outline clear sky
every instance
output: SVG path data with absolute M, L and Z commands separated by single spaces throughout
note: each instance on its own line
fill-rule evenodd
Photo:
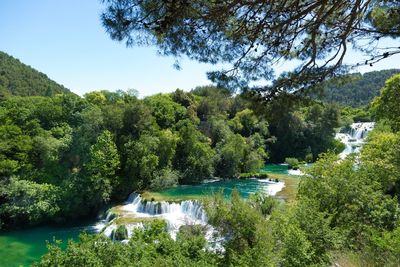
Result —
M 169 92 L 178 88 L 189 90 L 199 85 L 210 84 L 206 77 L 206 71 L 216 67 L 187 60 L 181 61 L 182 70 L 173 69 L 175 58 L 158 56 L 155 47 L 136 47 L 126 48 L 124 44 L 112 41 L 102 27 L 99 17 L 104 7 L 99 0 L 0 0 L 0 50 L 5 52 L 19 59 L 24 63 L 48 75 L 50 78 L 81 95 L 89 91 L 105 89 L 113 91 L 119 89 L 136 88 L 141 96 L 145 96 L 160 92 Z M 392 68 L 400 68 L 400 56 L 396 56 L 377 64 L 373 67 L 363 67 L 360 71 L 367 71 Z M 362 60 L 360 56 L 350 52 L 347 61 Z M 385 41 L 389 45 L 399 46 L 399 42 L 391 41 Z

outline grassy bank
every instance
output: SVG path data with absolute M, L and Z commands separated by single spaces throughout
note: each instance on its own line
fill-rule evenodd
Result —
M 297 193 L 298 187 L 301 177 L 301 176 L 288 175 L 282 174 L 268 173 L 270 179 L 274 180 L 277 179 L 280 181 L 284 182 L 285 186 L 282 190 L 277 193 L 276 196 L 277 198 L 282 199 L 288 202 L 291 202 L 295 200 Z

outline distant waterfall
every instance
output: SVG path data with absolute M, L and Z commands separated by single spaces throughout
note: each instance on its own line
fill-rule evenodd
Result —
M 353 139 L 360 140 L 365 139 L 369 131 L 371 131 L 374 127 L 375 122 L 365 122 L 363 123 L 353 123 L 351 126 L 350 134 Z
M 374 128 L 375 124 L 374 122 L 362 122 L 358 123 L 354 123 L 350 125 L 350 130 L 345 133 L 337 133 L 335 138 L 345 144 L 345 148 L 343 152 L 341 152 L 339 156 L 343 159 L 347 157 L 349 154 L 354 153 L 358 153 L 367 136 L 370 131 Z

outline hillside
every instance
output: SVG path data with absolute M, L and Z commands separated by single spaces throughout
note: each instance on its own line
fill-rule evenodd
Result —
M 50 79 L 44 74 L 36 70 L 29 66 L 22 63 L 17 59 L 5 53 L 0 51 L 0 96 L 14 95 L 21 96 L 51 96 L 60 93 L 71 93 L 68 89 Z
M 390 69 L 388 70 L 375 71 L 362 74 L 356 73 L 347 75 L 345 80 L 332 79 L 325 83 L 321 99 L 330 103 L 335 103 L 356 107 L 367 105 L 374 97 L 378 95 L 386 80 L 395 74 L 400 72 L 400 69 Z

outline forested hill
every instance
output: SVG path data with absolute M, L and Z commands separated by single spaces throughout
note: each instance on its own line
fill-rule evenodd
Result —
M 332 103 L 336 103 L 349 106 L 356 107 L 367 105 L 375 96 L 379 95 L 380 89 L 383 87 L 386 80 L 395 74 L 400 72 L 400 69 L 391 69 L 387 70 L 375 71 L 362 74 L 358 73 L 350 74 L 345 77 L 350 79 L 341 80 L 333 79 L 327 82 L 326 81 L 322 95 L 322 100 Z
M 52 96 L 59 93 L 71 93 L 68 89 L 50 79 L 44 74 L 21 62 L 17 59 L 5 53 L 0 51 L 0 96 L 14 95 L 21 96 Z

